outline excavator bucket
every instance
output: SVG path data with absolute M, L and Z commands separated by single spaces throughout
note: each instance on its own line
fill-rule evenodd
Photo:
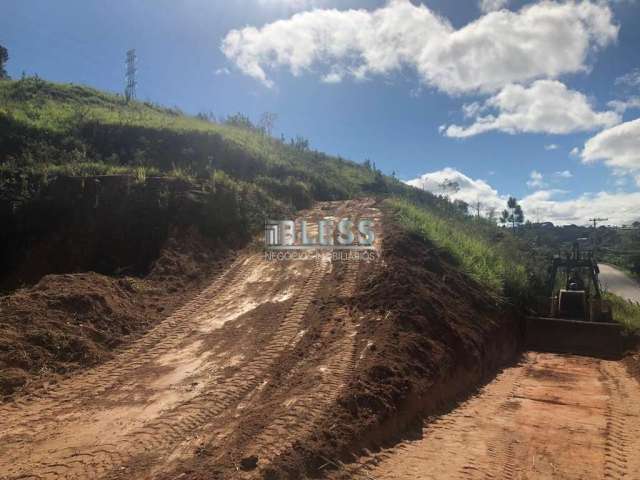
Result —
M 628 335 L 620 324 L 609 322 L 597 322 L 578 320 L 537 317 L 528 317 L 525 321 L 525 343 L 528 350 L 585 355 L 611 359 L 620 359 L 631 346 L 632 337 Z

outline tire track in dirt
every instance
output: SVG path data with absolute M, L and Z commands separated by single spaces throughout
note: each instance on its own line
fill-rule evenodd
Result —
M 200 427 L 211 422 L 238 402 L 260 383 L 266 371 L 283 351 L 292 347 L 292 343 L 298 335 L 302 319 L 311 302 L 314 298 L 327 270 L 327 265 L 318 258 L 300 293 L 284 318 L 273 341 L 263 349 L 261 354 L 230 379 L 219 376 L 213 379 L 200 394 L 189 400 L 180 404 L 147 423 L 141 428 L 126 435 L 115 445 L 106 445 L 80 452 L 74 452 L 55 462 L 48 462 L 35 465 L 29 473 L 43 479 L 68 478 L 99 478 L 112 471 L 114 467 L 127 470 L 134 457 L 147 457 L 142 460 L 145 465 L 152 461 L 161 464 L 160 458 L 170 453 L 173 447 L 191 435 Z
M 143 337 L 118 353 L 114 359 L 85 373 L 80 374 L 41 396 L 37 396 L 33 401 L 19 400 L 6 407 L 0 408 L 0 418 L 6 419 L 19 418 L 19 423 L 24 424 L 43 421 L 53 416 L 58 409 L 72 410 L 80 403 L 96 397 L 114 385 L 117 381 L 126 377 L 157 355 L 167 351 L 183 339 L 193 326 L 189 318 L 209 304 L 216 306 L 223 302 L 228 301 L 233 293 L 234 280 L 244 277 L 255 263 L 257 256 L 241 256 L 233 264 L 192 300 L 178 309 Z M 0 428 L 5 429 L 11 425 L 0 420 Z
M 637 458 L 640 451 L 640 407 L 638 403 L 638 389 L 634 387 L 633 380 L 629 381 L 624 374 L 619 364 L 603 362 L 600 367 L 603 375 L 606 379 L 609 396 L 606 413 L 606 438 L 604 476 L 608 479 L 640 478 L 640 459 Z
M 331 478 L 363 480 L 367 479 L 406 478 L 431 478 L 436 479 L 449 478 L 474 479 L 485 478 L 488 470 L 478 461 L 488 452 L 492 465 L 491 469 L 498 468 L 506 463 L 506 452 L 495 442 L 474 445 L 467 441 L 477 433 L 477 418 L 481 416 L 493 417 L 508 413 L 513 396 L 517 390 L 522 373 L 519 369 L 510 368 L 500 373 L 495 381 L 485 387 L 475 395 L 462 403 L 449 413 L 426 421 L 417 439 L 404 440 L 393 446 L 374 453 L 368 452 L 355 464 L 342 465 L 343 469 L 331 476 Z
M 620 363 L 584 357 L 529 353 L 521 365 L 506 370 L 476 396 L 449 413 L 424 425 L 419 439 L 403 441 L 391 448 L 363 457 L 355 465 L 346 465 L 331 478 L 345 479 L 440 479 L 445 478 L 474 479 L 636 479 L 640 478 L 640 460 L 637 454 L 640 449 L 640 387 Z
M 339 306 L 332 315 L 333 320 L 324 325 L 324 336 L 335 327 L 335 320 L 342 320 L 343 331 L 340 340 L 327 351 L 325 357 L 330 361 L 321 367 L 323 381 L 318 384 L 316 388 L 303 395 L 295 397 L 283 405 L 275 420 L 262 431 L 245 456 L 259 458 L 259 466 L 264 469 L 277 457 L 292 447 L 296 440 L 312 433 L 314 425 L 323 418 L 345 385 L 345 380 L 352 371 L 355 364 L 355 340 L 357 326 L 347 307 Z M 349 299 L 355 293 L 360 261 L 346 261 L 345 266 L 345 273 L 338 290 L 338 299 Z M 300 365 L 294 375 L 305 375 L 305 370 Z

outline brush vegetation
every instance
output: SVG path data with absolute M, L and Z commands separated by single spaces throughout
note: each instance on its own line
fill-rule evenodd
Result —
M 271 137 L 240 113 L 221 122 L 186 115 L 178 109 L 165 108 L 148 102 L 126 102 L 123 97 L 83 86 L 51 83 L 35 78 L 26 78 L 20 81 L 0 81 L 0 174 L 5 179 L 16 173 L 31 180 L 59 175 L 79 175 L 130 174 L 142 177 L 162 175 L 190 179 L 207 179 L 217 170 L 222 170 L 234 179 L 251 182 L 296 208 L 307 207 L 314 199 L 328 200 L 346 198 L 364 194 L 407 189 L 400 182 L 372 168 L 312 150 L 306 140 L 299 137 L 288 142 Z
M 406 230 L 419 236 L 450 252 L 465 272 L 496 295 L 523 300 L 530 288 L 525 259 L 522 253 L 522 246 L 511 234 L 496 228 L 495 224 L 481 218 L 473 218 L 454 211 L 447 212 L 441 209 L 434 209 L 398 197 L 387 200 L 388 204 L 394 211 L 396 218 Z
M 611 307 L 614 320 L 622 324 L 627 331 L 640 333 L 640 303 L 630 301 L 623 298 L 610 292 L 605 292 L 604 297 Z

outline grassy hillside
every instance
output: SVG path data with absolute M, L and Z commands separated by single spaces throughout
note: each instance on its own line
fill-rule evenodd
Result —
M 390 189 L 403 190 L 404 185 L 365 166 L 310 150 L 304 141 L 287 143 L 264 134 L 240 116 L 236 124 L 219 123 L 188 116 L 177 110 L 140 102 L 126 103 L 122 97 L 82 86 L 49 83 L 36 78 L 28 78 L 18 81 L 0 81 L 0 172 L 6 175 L 18 171 L 22 174 L 38 176 L 59 174 L 84 175 L 131 173 L 141 178 L 157 175 L 167 175 L 190 179 L 209 179 L 217 169 L 238 180 L 250 181 L 296 207 L 306 206 L 313 199 L 340 199 L 366 193 L 384 192 Z
M 145 210 L 168 226 L 175 221 L 176 211 L 185 208 L 182 199 L 149 198 L 153 189 L 144 187 L 148 178 L 158 176 L 179 178 L 198 192 L 199 211 L 191 216 L 207 236 L 224 241 L 224 233 L 245 238 L 259 229 L 265 216 L 308 207 L 315 200 L 335 200 L 367 195 L 380 195 L 395 199 L 390 202 L 404 227 L 419 234 L 452 253 L 465 271 L 496 294 L 510 296 L 519 295 L 526 280 L 520 254 L 524 245 L 489 222 L 479 222 L 466 216 L 460 205 L 408 186 L 368 165 L 359 164 L 311 150 L 303 138 L 289 142 L 271 137 L 241 115 L 219 122 L 188 116 L 177 110 L 143 102 L 125 102 L 123 97 L 83 86 L 51 83 L 34 77 L 20 80 L 0 82 L 0 211 L 7 224 L 17 224 L 15 231 L 23 232 L 32 218 L 39 216 L 61 219 L 68 217 L 77 200 L 69 200 L 54 216 L 43 213 L 49 206 L 48 200 L 35 209 L 34 202 L 47 196 L 49 183 L 58 176 L 69 175 L 78 177 L 111 174 L 131 174 L 140 186 L 134 198 L 119 200 L 116 195 L 101 216 L 110 216 L 110 224 L 117 225 Z M 41 222 L 40 231 L 28 231 L 30 238 L 42 238 L 52 227 Z M 71 229 L 77 232 L 88 218 L 84 214 Z M 85 212 L 91 212 L 92 195 L 85 195 Z M 110 215 L 117 205 L 120 216 Z M 95 237 L 105 237 L 97 228 Z M 16 245 L 6 244 L 6 252 Z M 132 202 L 139 206 L 132 211 Z
M 527 266 L 532 269 L 523 252 L 525 245 L 508 232 L 497 229 L 495 225 L 485 219 L 471 218 L 453 210 L 446 214 L 441 210 L 429 208 L 396 197 L 388 200 L 388 204 L 394 211 L 395 217 L 406 230 L 432 243 L 437 247 L 448 251 L 463 271 L 485 287 L 487 291 L 499 298 L 509 297 L 523 304 L 528 301 L 528 297 L 536 294 L 534 282 L 527 274 Z

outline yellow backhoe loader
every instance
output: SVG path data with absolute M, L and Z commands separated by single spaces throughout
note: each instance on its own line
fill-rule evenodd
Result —
M 525 341 L 528 349 L 566 353 L 592 355 L 606 357 L 618 357 L 623 354 L 628 344 L 628 338 L 620 324 L 613 322 L 610 306 L 604 301 L 598 277 L 599 273 L 597 262 L 591 250 L 581 249 L 580 244 L 576 241 L 571 252 L 554 257 L 549 268 L 547 283 L 549 295 L 537 315 L 526 318 Z

